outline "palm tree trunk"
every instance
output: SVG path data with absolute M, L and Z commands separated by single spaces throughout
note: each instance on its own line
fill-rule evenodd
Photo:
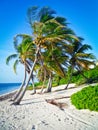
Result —
M 19 96 L 14 102 L 13 104 L 15 105 L 19 105 L 26 91 L 30 80 L 33 72 L 34 70 L 34 68 L 37 62 L 39 50 L 40 50 L 40 46 L 38 44 L 37 48 L 35 58 L 33 65 L 31 69 L 31 71 L 26 84 L 25 85 L 23 90 Z
M 43 85 L 42 85 L 40 93 L 42 93 L 43 92 L 46 80 L 44 80 L 43 83 Z
M 45 80 L 44 82 L 43 80 L 43 85 L 42 85 L 40 93 L 42 93 L 44 89 Z
M 49 82 L 48 83 L 46 92 L 51 92 L 52 86 L 52 74 L 50 72 L 49 78 Z
M 40 93 L 42 93 L 43 92 L 46 80 L 46 70 L 44 68 L 44 79 L 42 87 Z
M 63 89 L 67 89 L 70 83 L 71 83 L 73 72 L 74 67 L 72 65 L 71 71 L 68 82 L 65 88 Z
M 33 78 L 34 80 L 33 75 L 32 73 L 32 79 L 31 77 L 32 81 L 33 91 L 34 91 L 33 94 L 37 93 L 36 92 L 36 89 L 34 83 L 34 82 Z
M 11 100 L 12 101 L 16 100 L 17 98 L 20 94 L 23 89 L 24 85 L 25 85 L 26 77 L 26 68 L 25 66 L 25 71 L 24 78 L 19 90 L 18 90 L 14 96 Z
M 46 70 L 44 68 L 44 79 L 42 87 L 40 93 L 42 93 L 44 88 L 45 80 L 46 82 Z M 43 67 L 44 62 L 41 56 L 41 52 L 38 54 L 40 54 L 40 58 L 41 66 Z
M 37 93 L 36 92 L 36 90 L 34 84 L 34 80 L 33 73 L 31 77 L 33 89 L 34 90 L 33 94 Z M 28 74 L 30 73 L 30 68 L 31 66 L 29 62 L 27 60 L 26 62 L 26 66 Z

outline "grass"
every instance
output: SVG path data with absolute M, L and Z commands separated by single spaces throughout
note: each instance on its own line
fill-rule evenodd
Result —
M 76 93 L 71 96 L 71 103 L 78 109 L 88 109 L 92 111 L 97 111 L 98 113 L 98 85 L 94 86 L 91 86 L 84 88 L 80 91 Z

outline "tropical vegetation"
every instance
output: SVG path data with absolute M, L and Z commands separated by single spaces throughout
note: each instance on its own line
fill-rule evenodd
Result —
M 76 93 L 74 93 L 71 97 L 71 101 L 74 106 L 78 109 L 88 109 L 92 111 L 98 111 L 98 85 L 94 86 L 91 86 L 84 88 L 80 91 Z
M 82 72 L 82 76 L 80 72 L 79 74 L 79 71 L 77 71 L 73 73 L 71 83 L 75 83 L 77 85 L 75 86 L 86 84 L 98 83 L 98 66 L 97 66 L 93 68 L 88 71 L 89 70 L 83 70 Z M 56 74 L 53 78 L 53 81 L 52 86 L 55 87 L 59 85 L 67 84 L 68 80 L 68 76 L 66 74 L 66 77 L 62 78 L 57 75 Z M 37 89 L 41 89 L 41 87 L 43 83 L 40 81 L 36 83 L 35 82 L 35 86 Z M 33 90 L 32 85 L 29 85 L 27 89 L 30 90 L 32 90 L 32 88 Z M 85 77 L 86 75 L 86 79 Z
M 28 19 L 29 24 L 32 30 L 32 34 L 18 34 L 14 39 L 14 46 L 17 53 L 18 54 L 12 54 L 6 59 L 7 65 L 11 59 L 16 58 L 17 58 L 14 64 L 14 70 L 16 73 L 16 67 L 19 62 L 23 64 L 25 73 L 24 79 L 20 88 L 13 99 L 13 104 L 19 105 L 24 95 L 31 80 L 32 80 L 33 85 L 34 87 L 34 77 L 36 74 L 36 78 L 42 83 L 42 87 L 41 92 L 43 92 L 43 89 L 46 85 L 46 89 L 45 92 L 51 92 L 52 90 L 52 85 L 54 80 L 56 79 L 59 85 L 60 80 L 66 78 L 67 75 L 68 79 L 67 86 L 64 86 L 66 90 L 68 86 L 72 79 L 74 72 L 78 72 L 87 79 L 87 78 L 82 72 L 85 70 L 89 70 L 89 66 L 94 64 L 94 60 L 95 58 L 93 54 L 87 52 L 87 50 L 91 49 L 91 46 L 87 44 L 83 44 L 82 41 L 83 39 L 79 37 L 75 34 L 73 30 L 68 27 L 68 24 L 67 19 L 56 15 L 55 11 L 48 7 L 39 8 L 35 6 L 30 8 L 29 8 L 27 13 Z M 34 89 L 36 93 L 35 86 L 34 88 Z M 57 74 L 57 79 L 56 77 Z

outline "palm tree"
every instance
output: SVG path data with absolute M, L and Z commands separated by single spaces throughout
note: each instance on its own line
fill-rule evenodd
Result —
M 33 13 L 32 15 L 35 21 L 32 22 L 32 17 L 29 17 L 30 24 L 33 29 L 33 42 L 32 42 L 35 46 L 35 54 L 34 54 L 35 56 L 32 67 L 30 73 L 30 74 L 26 83 L 22 92 L 14 102 L 14 104 L 19 104 L 25 93 L 33 72 L 36 64 L 40 62 L 38 61 L 41 61 L 40 56 L 41 58 L 42 53 L 48 50 L 52 45 L 53 44 L 60 43 L 64 44 L 64 41 L 69 41 L 70 38 L 75 39 L 73 38 L 78 39 L 74 36 L 76 35 L 71 34 L 74 33 L 68 28 L 56 20 L 57 19 L 53 16 L 54 12 L 55 11 L 53 11 L 49 8 L 42 8 L 40 11 L 38 8 L 34 7 L 33 10 L 29 10 L 30 12 L 32 11 Z M 30 14 L 32 13 L 28 13 Z M 66 45 L 66 42 L 65 43 Z M 51 76 L 50 77 L 51 79 Z
M 47 79 L 48 81 L 47 88 L 45 92 L 51 92 L 52 86 L 52 79 L 54 75 L 54 74 L 58 74 L 60 77 L 64 77 L 65 75 L 65 68 L 62 66 L 66 66 L 66 64 L 64 62 L 67 60 L 68 56 L 64 54 L 62 45 L 61 45 L 57 43 L 53 44 L 51 44 L 51 46 L 46 50 L 48 51 L 42 52 L 41 57 L 40 59 L 42 60 L 42 64 L 41 67 L 39 66 L 40 67 L 38 73 L 39 71 L 38 76 L 39 80 L 44 82 L 42 83 L 44 84 Z M 41 91 L 41 94 L 43 90 L 43 86 L 44 86 L 43 84 Z M 47 59 L 46 57 L 47 55 Z M 48 76 L 48 80 L 47 78 Z
M 63 67 L 63 63 L 66 59 L 68 57 L 64 58 L 66 57 L 62 57 L 62 49 L 61 51 L 59 47 L 59 50 L 56 46 L 55 48 L 52 49 L 52 48 L 49 49 L 45 55 L 47 55 L 47 60 L 46 58 L 44 62 L 46 63 L 46 64 L 49 70 L 51 70 L 49 74 L 49 82 L 48 83 L 46 92 L 51 92 L 52 86 L 52 79 L 55 73 L 56 74 L 60 76 L 60 77 L 64 77 L 65 75 L 65 68 Z
M 13 54 L 7 57 L 6 62 L 6 64 L 9 64 L 10 60 L 15 59 L 16 59 L 13 66 L 14 71 L 16 74 L 16 69 L 18 64 L 20 63 L 24 65 L 24 78 L 19 90 L 15 95 L 12 100 L 15 100 L 21 92 L 25 83 L 26 79 L 26 75 L 28 75 L 25 73 L 30 73 L 30 64 L 28 60 L 26 59 L 29 58 L 33 58 L 30 56 L 33 56 L 31 49 L 32 50 L 31 44 L 27 44 L 32 41 L 32 38 L 26 35 L 22 36 L 23 35 L 17 35 L 14 39 L 14 47 L 17 53 L 15 54 Z M 17 38 L 21 36 L 23 38 L 21 44 L 18 45 L 17 42 Z M 32 77 L 33 79 L 33 76 Z
M 71 81 L 74 70 L 74 69 L 78 70 L 86 79 L 86 75 L 85 77 L 81 72 L 83 69 L 87 69 L 88 70 L 90 65 L 94 64 L 93 60 L 95 57 L 93 54 L 85 52 L 88 51 L 86 50 L 92 49 L 90 45 L 86 44 L 83 44 L 81 43 L 83 39 L 81 38 L 79 38 L 79 41 L 76 41 L 76 40 L 71 43 L 73 44 L 68 45 L 66 49 L 66 52 L 69 56 L 69 71 L 70 73 L 69 80 L 66 87 L 64 88 L 67 89 L 69 84 Z
M 40 82 L 44 82 L 43 83 L 40 93 L 42 93 L 44 89 L 44 86 L 45 88 L 47 81 L 48 83 L 49 76 L 51 72 L 50 67 L 49 69 L 46 63 L 45 65 L 45 61 L 43 65 L 44 66 L 39 66 L 38 71 L 37 77 Z

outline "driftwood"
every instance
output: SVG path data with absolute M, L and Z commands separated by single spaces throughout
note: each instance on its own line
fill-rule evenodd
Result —
M 69 106 L 65 103 L 57 102 L 53 99 L 47 99 L 45 100 L 48 104 L 49 103 L 58 107 L 59 107 L 62 111 L 64 107 Z

